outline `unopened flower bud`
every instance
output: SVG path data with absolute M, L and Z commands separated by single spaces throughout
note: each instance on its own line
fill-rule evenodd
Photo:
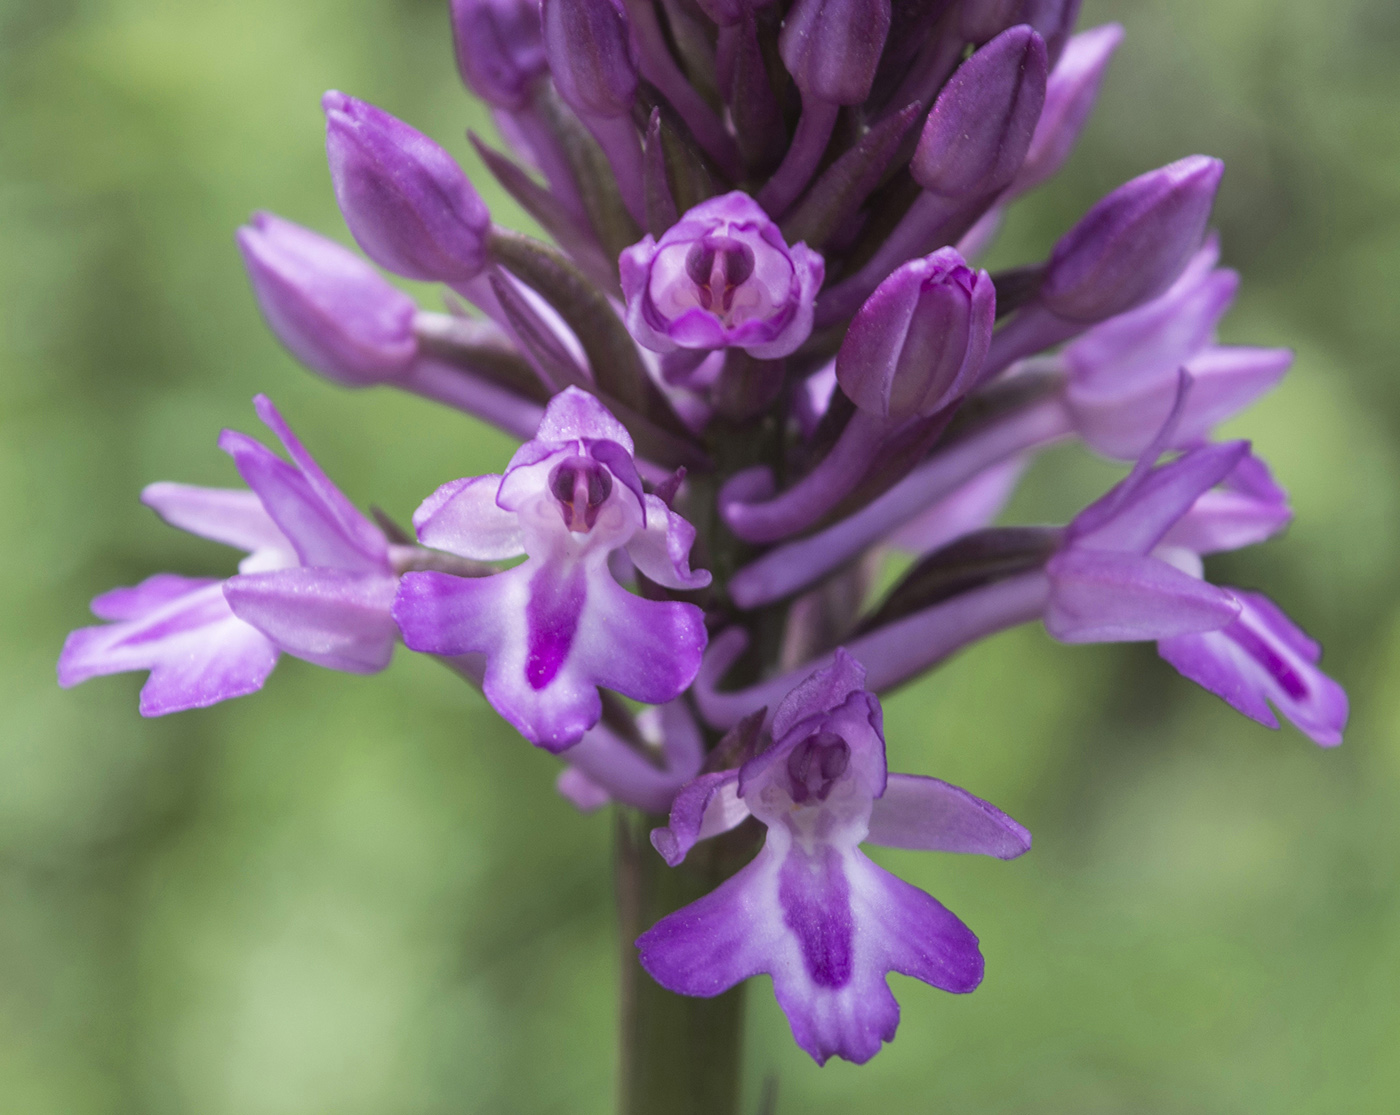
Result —
M 545 53 L 559 94 L 570 107 L 583 116 L 614 117 L 630 113 L 638 83 L 639 62 L 627 17 L 620 0 L 543 0 L 542 8 Z
M 1108 64 L 1124 34 L 1119 24 L 1108 24 L 1084 32 L 1071 38 L 1048 80 L 1044 107 L 1023 165 L 1012 189 L 1018 194 L 1031 189 L 1052 177 L 1068 157 L 1093 107 Z
M 295 357 L 330 379 L 351 386 L 364 386 L 393 379 L 409 365 L 417 350 L 412 324 L 416 308 L 411 298 L 388 283 L 355 253 L 309 230 L 268 213 L 258 213 L 236 235 L 258 304 L 274 333 Z
M 868 98 L 892 18 L 890 0 L 799 0 L 787 14 L 779 41 L 781 59 L 805 97 L 833 104 L 858 104 Z
M 926 122 L 909 169 L 915 179 L 926 191 L 952 198 L 981 196 L 1000 191 L 1014 179 L 1024 160 L 1042 110 L 1047 82 L 1047 58 L 1044 40 L 1030 27 L 1022 25 L 1006 30 L 971 56 L 952 76 L 940 94 Z
M 380 109 L 333 90 L 321 101 L 327 117 L 327 150 L 336 198 L 354 237 L 367 254 L 385 268 L 407 277 L 427 281 L 463 282 L 476 276 L 485 265 L 489 212 L 459 166 L 445 150 L 413 128 Z
M 512 111 L 523 110 L 529 102 L 531 87 L 548 70 L 543 44 L 540 10 L 537 0 L 451 0 L 451 16 L 456 58 L 462 79 L 478 97 L 497 108 Z
M 898 421 L 918 415 L 930 415 L 962 396 L 976 379 L 988 351 L 995 317 L 995 289 L 987 272 L 970 269 L 955 249 L 947 248 L 903 265 L 881 284 L 853 318 L 837 357 L 836 375 L 843 390 L 861 410 Z
M 1178 276 L 1202 242 L 1212 203 L 1223 171 L 1221 161 L 1196 154 L 1134 179 L 1102 198 L 1054 248 L 1039 295 L 1040 304 L 1060 318 L 1074 322 L 1096 322 L 1125 311 L 1163 292 Z
M 650 235 L 623 252 L 620 260 L 621 282 L 627 304 L 626 323 L 635 340 L 653 350 L 741 348 L 759 359 L 773 359 L 790 354 L 809 337 L 812 327 L 814 298 L 825 276 L 822 257 L 801 243 L 788 247 L 774 222 L 751 197 L 737 190 L 694 207 L 656 241 Z

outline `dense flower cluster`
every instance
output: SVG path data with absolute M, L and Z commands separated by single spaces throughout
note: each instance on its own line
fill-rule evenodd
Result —
M 674 993 L 707 997 L 766 972 L 799 1044 L 816 1059 L 868 1060 L 896 1031 L 891 970 L 953 992 L 972 991 L 984 973 L 976 936 L 935 900 L 874 865 L 859 844 L 1018 857 L 1031 836 L 996 808 L 936 778 L 886 772 L 879 694 L 998 630 L 1037 621 L 1059 642 L 1150 641 L 1177 671 L 1271 728 L 1279 712 L 1320 745 L 1341 742 L 1347 697 L 1318 667 L 1319 648 L 1264 596 L 1207 581 L 1202 558 L 1262 541 L 1289 523 L 1287 497 L 1245 441 L 1214 442 L 1212 431 L 1278 382 L 1291 362 L 1287 351 L 1218 345 L 1215 331 L 1238 286 L 1207 226 L 1222 164 L 1191 155 L 1119 186 L 1066 231 L 1045 261 L 995 275 L 975 266 L 1011 202 L 1051 177 L 1071 152 L 1123 32 L 1114 25 L 1075 33 L 1076 0 L 452 0 L 455 51 L 463 79 L 492 109 L 512 156 L 471 138 L 491 174 L 553 237 L 549 245 L 500 227 L 450 154 L 388 112 L 335 91 L 323 98 L 334 195 L 362 252 L 387 272 L 450 287 L 449 313 L 422 310 L 356 253 L 284 219 L 261 213 L 237 235 L 255 295 L 272 330 L 302 363 L 342 386 L 396 386 L 488 421 L 524 442 L 500 474 L 449 480 L 412 514 L 416 539 L 360 513 L 327 477 L 264 397 L 254 405 L 291 460 L 234 431 L 221 436 L 248 490 L 151 484 L 142 499 L 170 523 L 248 553 L 225 582 L 160 574 L 92 601 L 101 625 L 73 632 L 58 662 L 63 686 L 115 671 L 148 670 L 140 711 L 154 716 L 247 694 L 262 687 L 280 652 L 355 674 L 385 669 L 396 643 L 446 661 L 531 743 L 562 755 L 561 793 L 585 810 L 612 801 L 669 818 L 652 836 L 667 864 L 681 864 L 696 844 L 749 823 L 767 832 L 755 858 L 702 900 L 662 918 L 637 941 L 644 969 Z M 992 527 L 1030 456 L 1069 437 L 1132 467 L 1126 479 L 1062 527 Z M 891 545 L 916 553 L 915 565 L 881 600 L 868 600 L 868 557 Z

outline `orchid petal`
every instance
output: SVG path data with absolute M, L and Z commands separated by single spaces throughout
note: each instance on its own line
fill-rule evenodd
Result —
M 691 590 L 703 588 L 711 582 L 711 574 L 706 570 L 690 570 L 689 557 L 696 535 L 695 528 L 681 516 L 671 511 L 659 497 L 648 494 L 645 498 L 646 528 L 635 533 L 625 549 L 639 571 L 658 585 L 676 590 Z
M 906 774 L 889 774 L 885 793 L 873 803 L 868 839 L 869 843 L 898 848 L 988 855 L 1010 860 L 1029 850 L 1032 838 L 1026 829 L 1000 810 L 962 789 L 935 778 Z
M 635 452 L 633 440 L 627 430 L 596 397 L 578 387 L 571 386 L 553 397 L 546 409 L 535 439 L 547 443 L 560 443 L 589 440 L 605 440 L 615 442 L 624 447 L 629 455 Z
M 955 992 L 971 991 L 981 980 L 982 962 L 976 939 L 959 920 L 928 895 L 886 873 L 858 851 L 820 844 L 812 853 L 771 837 L 756 859 L 712 893 L 655 925 L 637 940 L 642 965 L 664 987 L 681 994 L 712 996 L 759 972 L 771 973 L 776 998 L 788 1017 L 797 1043 L 821 1064 L 834 1055 L 862 1064 L 894 1036 L 900 1014 L 884 978 L 892 970 Z
M 399 579 L 386 573 L 358 573 L 318 567 L 301 567 L 236 576 L 224 583 L 224 594 L 233 613 L 265 634 L 282 651 L 330 669 L 362 674 L 378 672 L 388 666 L 399 634 L 390 613 Z
M 735 769 L 701 775 L 682 789 L 671 804 L 668 826 L 652 829 L 651 843 L 670 866 L 675 867 L 683 861 L 691 848 L 699 841 L 733 829 L 750 815 L 749 808 L 738 795 L 738 773 Z
M 291 552 L 291 545 L 270 517 L 256 494 L 244 489 L 217 489 L 167 482 L 158 482 L 146 486 L 141 493 L 141 501 L 154 510 L 164 521 L 181 530 L 249 552 L 276 549 Z
M 1193 449 L 1171 463 L 1131 476 L 1075 518 L 1070 530 L 1073 544 L 1077 549 L 1147 553 L 1194 503 L 1200 495 L 1225 478 L 1249 452 L 1249 443 L 1238 441 Z
M 143 716 L 155 716 L 205 706 L 260 690 L 277 661 L 277 649 L 263 634 L 233 615 L 224 599 L 220 582 L 161 574 L 131 589 L 114 590 L 93 602 L 99 615 L 123 617 L 119 622 L 74 630 L 67 638 L 58 663 L 58 681 L 65 689 L 95 676 L 145 669 L 151 673 L 141 692 L 140 711 Z
M 1271 728 L 1279 727 L 1270 703 L 1316 743 L 1325 747 L 1340 744 L 1348 715 L 1348 699 L 1342 687 L 1316 667 L 1321 649 L 1264 596 L 1234 589 L 1243 606 L 1239 619 L 1221 630 L 1163 640 L 1158 647 L 1160 655 L 1186 677 L 1222 698 L 1239 712 Z
M 372 561 L 382 563 L 387 552 L 387 542 L 381 530 L 362 514 L 328 477 L 305 448 L 268 398 L 260 394 L 253 399 L 257 415 L 278 437 L 295 465 L 305 478 L 311 489 L 330 512 L 351 544 Z
M 525 551 L 516 513 L 499 508 L 496 501 L 502 478 L 498 475 L 487 475 L 456 480 L 441 486 L 420 505 L 413 515 L 413 525 L 420 542 L 431 547 L 481 561 L 503 560 L 518 556 Z
M 651 704 L 671 700 L 689 685 L 698 669 L 706 640 L 701 612 L 692 605 L 644 600 L 619 588 L 603 568 L 589 574 L 581 567 L 533 559 L 515 568 L 486 578 L 467 579 L 434 572 L 411 573 L 404 576 L 393 611 L 410 649 L 439 654 L 485 653 L 489 657 L 483 688 L 492 705 L 530 741 L 556 752 L 576 743 L 598 720 L 602 709 L 597 689 L 601 686 Z
M 291 542 L 301 563 L 369 572 L 383 569 L 386 550 L 375 551 L 362 546 L 360 540 L 348 532 L 336 510 L 321 497 L 305 474 L 250 437 L 236 431 L 224 430 L 219 439 L 220 448 L 231 455 L 243 478 L 257 495 L 271 518 Z
M 775 710 L 772 722 L 772 732 L 775 739 L 786 737 L 803 720 L 839 708 L 852 693 L 863 690 L 867 672 L 858 661 L 843 649 L 838 649 L 831 666 L 813 673 L 794 688 Z
M 1046 566 L 1052 587 L 1044 618 L 1046 630 L 1058 641 L 1072 643 L 1154 640 L 1222 628 L 1237 616 L 1241 605 L 1229 592 L 1197 579 L 1156 558 L 1134 554 L 1071 549 L 1057 554 Z

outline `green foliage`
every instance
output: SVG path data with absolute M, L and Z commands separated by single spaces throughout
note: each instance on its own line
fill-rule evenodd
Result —
M 6 0 L 0 7 L 0 553 L 0 1110 L 30 1114 L 383 1115 L 611 1110 L 616 967 L 606 816 L 580 817 L 553 794 L 554 761 L 521 743 L 446 670 L 403 653 L 388 674 L 361 680 L 285 659 L 262 695 L 153 722 L 137 718 L 133 675 L 57 690 L 52 663 L 90 595 L 160 570 L 227 572 L 233 555 L 164 527 L 135 501 L 147 481 L 235 482 L 213 440 L 222 425 L 257 431 L 248 399 L 266 389 L 352 497 L 403 519 L 442 480 L 499 466 L 506 439 L 414 399 L 333 389 L 297 369 L 261 326 L 232 244 L 233 229 L 259 206 L 345 238 L 323 167 L 319 94 L 339 86 L 413 121 L 461 157 L 504 222 L 528 228 L 488 184 L 462 132 L 491 125 L 455 82 L 443 4 L 426 0 Z M 936 894 L 982 936 L 989 976 L 977 994 L 959 999 L 907 983 L 900 1038 L 866 1068 L 811 1066 L 763 988 L 751 997 L 749 1093 L 779 1073 L 781 1112 L 1318 1113 L 1390 1111 L 1400 1090 L 1400 882 L 1395 869 L 1400 810 L 1400 583 L 1394 568 L 1400 525 L 1400 313 L 1400 16 L 1393 0 L 1088 0 L 1084 25 L 1120 18 L 1129 30 L 1096 120 L 1065 174 L 1014 214 L 996 263 L 1033 261 L 1098 194 L 1137 172 L 1198 149 L 1227 159 L 1219 216 L 1227 258 L 1247 279 L 1226 339 L 1296 346 L 1300 362 L 1283 388 L 1240 422 L 1294 494 L 1299 523 L 1286 537 L 1214 566 L 1221 580 L 1268 588 L 1327 647 L 1326 666 L 1352 690 L 1354 723 L 1342 750 L 1324 754 L 1290 729 L 1273 736 L 1180 679 L 1145 647 L 1065 648 L 1028 629 L 997 638 L 888 702 L 892 768 L 938 773 L 1003 806 L 1035 832 L 1034 853 L 1012 864 L 890 853 L 903 875 Z M 1008 519 L 1034 522 L 1068 515 L 1115 475 L 1077 450 L 1042 461 Z

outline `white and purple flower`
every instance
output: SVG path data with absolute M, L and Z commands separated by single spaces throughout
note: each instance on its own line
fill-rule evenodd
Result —
M 654 705 L 674 699 L 693 681 L 707 640 L 700 608 L 686 602 L 644 599 L 621 588 L 609 568 L 610 556 L 622 549 L 644 577 L 665 588 L 690 591 L 709 584 L 710 574 L 688 568 L 694 529 L 658 496 L 645 493 L 636 470 L 631 436 L 606 408 L 587 392 L 571 387 L 551 400 L 535 439 L 520 447 L 504 474 L 454 480 L 430 496 L 413 516 L 423 544 L 485 562 L 528 556 L 522 564 L 484 578 L 464 578 L 434 571 L 406 573 L 393 611 L 410 649 L 445 655 L 485 654 L 485 696 L 530 741 L 556 752 L 576 743 L 600 718 L 599 686 Z
M 752 862 L 706 897 L 662 919 L 637 940 L 642 966 L 663 986 L 679 994 L 711 997 L 754 975 L 767 972 L 798 1044 L 821 1064 L 833 1055 L 863 1064 L 894 1036 L 900 1013 L 885 977 L 895 971 L 954 993 L 972 992 L 983 978 L 983 960 L 974 933 L 932 897 L 880 868 L 859 850 L 862 841 L 902 848 L 985 854 L 1008 860 L 1030 849 L 1030 835 L 1021 825 L 985 802 L 937 778 L 887 773 L 880 705 L 864 687 L 865 670 L 842 650 L 833 663 L 800 683 L 777 708 L 772 721 L 772 745 L 738 769 L 702 775 L 677 795 L 667 827 L 653 831 L 653 843 L 671 865 L 679 864 L 697 841 L 733 828 L 751 814 L 768 827 L 765 845 Z
M 787 246 L 776 224 L 749 195 L 736 191 L 696 205 L 657 240 L 650 235 L 621 253 L 620 266 L 628 329 L 640 345 L 658 352 L 739 347 L 758 359 L 773 359 L 793 353 L 812 331 L 814 300 L 825 276 L 822 257 L 802 243 Z
M 1284 527 L 1292 519 L 1286 496 L 1245 441 L 1196 447 L 1166 465 L 1151 467 L 1163 445 L 1172 443 L 1178 419 L 1190 410 L 1188 377 L 1183 373 L 1172 415 L 1126 479 L 1075 518 L 1066 531 L 1065 547 L 1046 564 L 1050 588 L 1044 623 L 1051 636 L 1066 643 L 1157 640 L 1160 655 L 1175 668 L 1246 715 L 1271 728 L 1279 727 L 1270 702 L 1304 733 L 1323 747 L 1339 744 L 1349 714 L 1345 690 L 1317 667 L 1321 649 L 1264 596 L 1204 581 L 1202 556 L 1260 543 Z
M 387 538 L 329 480 L 265 396 L 255 398 L 258 416 L 277 434 L 292 460 L 290 464 L 249 436 L 226 429 L 219 439 L 251 490 L 210 489 L 160 482 L 145 488 L 141 499 L 174 527 L 247 551 L 236 575 L 224 581 L 160 573 L 133 587 L 116 589 L 94 598 L 91 610 L 108 624 L 78 629 L 68 636 L 58 663 L 59 683 L 67 688 L 99 675 L 138 670 L 151 672 L 139 698 L 141 715 L 155 716 L 211 704 L 260 690 L 282 651 L 332 669 L 355 673 L 374 673 L 388 666 L 398 634 L 389 610 L 399 581 L 389 562 Z

